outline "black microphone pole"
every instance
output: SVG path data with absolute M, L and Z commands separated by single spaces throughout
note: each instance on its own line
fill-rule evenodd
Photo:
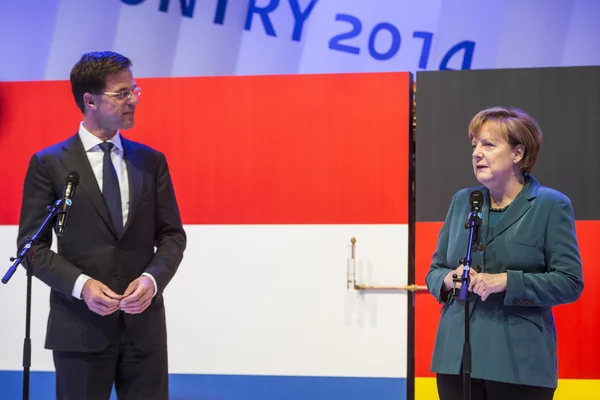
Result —
M 27 283 L 26 296 L 26 310 L 25 333 L 23 348 L 23 400 L 29 400 L 30 382 L 31 352 L 31 339 L 30 335 L 31 325 L 31 308 L 32 286 L 32 279 L 33 273 L 29 263 L 23 262 L 31 248 L 36 242 L 40 234 L 44 231 L 51 220 L 61 213 L 66 213 L 71 204 L 72 193 L 69 197 L 57 200 L 54 204 L 46 207 L 47 215 L 45 219 L 33 236 L 28 237 L 26 242 L 18 253 L 16 257 L 10 257 L 10 261 L 13 263 L 2 279 L 2 283 L 5 284 L 10 280 L 19 265 L 22 264 L 26 270 Z M 67 178 L 67 183 L 65 192 L 74 193 L 74 189 L 67 189 L 69 186 L 69 182 L 74 186 L 78 185 L 79 175 L 75 172 L 71 172 Z
M 23 263 L 29 251 L 36 241 L 38 237 L 46 228 L 48 224 L 59 212 L 64 199 L 59 199 L 52 205 L 47 207 L 48 214 L 46 218 L 35 234 L 27 239 L 27 241 L 16 257 L 11 257 L 10 260 L 14 262 L 2 279 L 2 283 L 7 284 L 21 262 L 26 270 L 27 283 L 26 302 L 26 310 L 25 337 L 23 347 L 23 399 L 28 400 L 29 396 L 31 357 L 31 340 L 30 336 L 31 320 L 31 306 L 32 284 L 32 270 L 28 263 Z
M 462 359 L 463 387 L 463 400 L 471 400 L 471 355 L 470 332 L 470 306 L 468 289 L 470 282 L 470 273 L 472 261 L 471 255 L 473 250 L 477 252 L 478 232 L 478 228 L 482 223 L 481 212 L 483 201 L 483 195 L 481 191 L 476 190 L 471 193 L 469 200 L 470 204 L 470 212 L 465 227 L 469 232 L 466 254 L 465 258 L 461 259 L 464 267 L 462 277 L 458 278 L 456 274 L 453 275 L 453 281 L 461 283 L 459 299 L 464 305 L 464 339 Z M 454 296 L 457 293 L 453 292 Z

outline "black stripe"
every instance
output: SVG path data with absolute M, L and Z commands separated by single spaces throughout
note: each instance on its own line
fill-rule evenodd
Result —
M 482 109 L 498 105 L 519 107 L 537 120 L 544 134 L 542 150 L 532 174 L 541 184 L 563 192 L 572 200 L 577 220 L 600 220 L 598 204 L 600 192 L 600 67 L 559 67 L 551 68 L 463 71 L 444 71 L 418 72 L 417 77 L 416 191 L 416 221 L 443 221 L 452 195 L 461 188 L 477 185 L 471 166 L 471 152 L 467 129 L 471 118 Z

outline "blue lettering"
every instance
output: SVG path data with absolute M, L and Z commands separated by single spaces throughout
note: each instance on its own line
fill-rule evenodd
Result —
M 244 29 L 249 31 L 251 28 L 253 15 L 258 13 L 261 19 L 267 35 L 276 37 L 277 36 L 270 20 L 268 14 L 276 9 L 279 5 L 279 0 L 271 0 L 267 6 L 263 7 L 256 7 L 256 0 L 250 0 L 248 8 L 247 16 Z
M 374 58 L 378 60 L 386 60 L 394 56 L 398 51 L 400 47 L 401 43 L 401 38 L 400 33 L 397 28 L 393 25 L 384 22 L 376 25 L 372 31 L 369 37 L 369 41 L 368 46 L 370 55 Z M 375 48 L 375 42 L 377 35 L 381 30 L 387 30 L 392 36 L 392 42 L 388 51 L 383 53 L 379 53 Z
M 195 0 L 189 0 L 189 4 L 188 5 L 187 0 L 180 0 L 182 15 L 186 17 L 192 18 L 193 16 L 194 11 L 195 7 Z M 161 0 L 159 8 L 159 11 L 164 12 L 168 12 L 169 4 L 170 0 Z
M 475 42 L 469 41 L 463 41 L 453 46 L 445 55 L 442 60 L 440 64 L 440 70 L 449 70 L 448 63 L 455 54 L 461 50 L 464 50 L 463 60 L 461 69 L 466 70 L 470 69 L 475 46 Z
M 229 0 L 218 0 L 216 12 L 215 11 L 214 23 L 217 24 L 223 25 L 227 6 L 227 1 Z
M 302 33 L 303 25 L 306 20 L 307 19 L 318 0 L 312 0 L 304 12 L 301 11 L 297 0 L 289 0 L 290 5 L 294 16 L 295 21 L 294 28 L 292 36 L 292 40 L 296 41 L 300 41 Z
M 422 69 L 426 69 L 427 67 L 430 52 L 432 41 L 433 33 L 429 32 L 424 32 L 416 31 L 413 33 L 413 37 L 423 39 L 423 45 L 418 67 Z
M 145 1 L 146 0 L 121 0 L 122 2 L 123 3 L 129 5 L 139 5 Z
M 343 40 L 353 38 L 359 35 L 362 29 L 362 25 L 361 21 L 357 18 L 351 15 L 343 14 L 336 14 L 336 21 L 341 21 L 348 22 L 352 24 L 352 30 L 344 33 L 339 34 L 330 39 L 329 44 L 329 48 L 354 54 L 360 54 L 360 48 L 355 46 L 351 46 L 339 43 Z

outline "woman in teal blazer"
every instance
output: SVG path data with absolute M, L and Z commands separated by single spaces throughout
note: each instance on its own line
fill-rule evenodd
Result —
M 472 356 L 472 399 L 544 400 L 553 398 L 557 382 L 556 335 L 552 311 L 553 306 L 577 301 L 583 289 L 582 269 L 574 223 L 574 214 L 570 200 L 562 193 L 541 185 L 529 174 L 534 165 L 541 146 L 542 133 L 535 120 L 521 110 L 497 107 L 478 112 L 469 125 L 469 136 L 472 142 L 474 174 L 483 186 L 460 190 L 454 195 L 438 239 L 437 247 L 426 280 L 429 291 L 443 304 L 435 344 L 431 368 L 437 375 L 438 392 L 441 400 L 462 399 L 462 351 L 464 339 L 464 306 L 450 294 L 453 287 L 453 274 L 462 275 L 463 267 L 458 260 L 466 255 L 468 232 L 464 226 L 470 211 L 469 197 L 472 190 L 481 190 L 485 200 L 482 211 L 483 223 L 479 230 L 481 250 L 472 254 L 472 268 L 470 274 L 470 325 Z

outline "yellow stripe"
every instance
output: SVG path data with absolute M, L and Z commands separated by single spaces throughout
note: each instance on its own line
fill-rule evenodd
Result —
M 439 400 L 435 378 L 415 378 L 415 400 Z
M 600 380 L 588 380 L 560 379 L 557 390 L 555 393 L 554 400 L 597 400 L 600 396 Z M 415 378 L 415 400 L 439 400 L 435 378 Z
M 561 379 L 558 384 L 558 388 L 555 393 L 554 400 L 570 400 L 574 399 L 581 400 L 587 400 L 598 399 L 600 396 L 600 380 L 585 380 L 565 379 Z

